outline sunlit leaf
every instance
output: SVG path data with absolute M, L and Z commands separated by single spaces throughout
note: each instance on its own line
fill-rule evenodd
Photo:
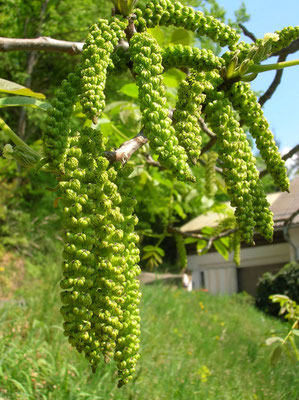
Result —
M 175 29 L 171 37 L 171 44 L 175 44 L 175 45 L 179 44 L 186 45 L 191 45 L 192 43 L 192 37 L 190 33 L 186 30 L 182 28 L 177 28 L 179 29 Z
M 205 240 L 201 239 L 198 240 L 197 238 L 197 252 L 201 253 L 202 255 L 201 250 L 206 247 L 207 243 Z
M 120 92 L 130 97 L 134 98 L 138 98 L 138 88 L 136 84 L 134 83 L 130 83 L 125 85 L 120 89 L 119 90 Z
M 185 219 L 187 216 L 184 212 L 182 208 L 179 203 L 175 203 L 174 207 L 173 208 L 179 216 L 183 219 Z
M 155 38 L 160 46 L 164 46 L 163 45 L 165 41 L 165 35 L 163 30 L 158 26 L 154 27 L 156 28 L 150 28 L 146 31 L 149 33 Z
M 13 82 L 0 78 L 0 92 L 7 93 L 24 96 L 34 97 L 40 99 L 44 99 L 46 98 L 44 94 L 34 92 L 30 89 Z
M 47 110 L 52 106 L 47 102 L 38 100 L 38 99 L 32 97 L 12 96 L 8 97 L 0 98 L 0 108 L 6 107 L 10 107 L 27 106 L 35 108 L 39 108 L 43 110 Z
M 215 240 L 213 243 L 214 247 L 219 254 L 226 260 L 230 259 L 229 258 L 229 253 L 227 247 L 219 240 Z
M 198 241 L 198 239 L 190 237 L 188 237 L 184 239 L 184 243 L 187 244 L 189 244 L 194 243 Z

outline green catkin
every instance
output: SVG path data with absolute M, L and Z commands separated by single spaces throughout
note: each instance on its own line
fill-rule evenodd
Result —
M 283 191 L 289 191 L 289 180 L 287 176 L 287 172 L 284 161 L 282 159 L 272 133 L 269 128 L 269 124 L 264 116 L 262 109 L 255 95 L 251 90 L 249 84 L 242 82 L 237 82 L 232 85 L 226 94 L 232 103 L 234 109 L 238 111 L 240 118 L 248 128 L 256 143 L 256 145 L 260 152 L 261 156 L 264 160 L 269 171 L 276 185 L 280 187 Z
M 135 24 L 139 30 L 143 30 L 147 27 L 152 28 L 158 25 L 163 26 L 167 26 L 171 25 L 195 32 L 201 36 L 206 36 L 223 46 L 229 45 L 235 43 L 239 38 L 239 34 L 231 27 L 222 23 L 212 16 L 205 16 L 202 12 L 196 11 L 191 7 L 184 6 L 179 2 L 173 2 L 170 0 L 152 0 L 151 2 L 147 3 L 145 8 L 141 10 L 136 8 L 135 12 L 137 18 Z
M 185 245 L 183 237 L 181 234 L 175 234 L 174 236 L 175 238 L 176 246 L 180 261 L 180 266 L 182 270 L 186 269 L 187 267 L 187 254 Z
M 240 238 L 248 243 L 253 243 L 253 238 L 254 230 L 259 231 L 269 242 L 272 238 L 273 232 L 273 225 L 272 214 L 269 210 L 269 204 L 264 193 L 259 179 L 259 175 L 255 165 L 255 160 L 253 156 L 245 133 L 240 127 L 238 122 L 234 116 L 233 110 L 230 103 L 227 99 L 210 101 L 210 98 L 205 110 L 206 115 L 206 119 L 217 136 L 217 142 L 219 146 L 219 158 L 223 165 L 223 172 L 227 187 L 228 193 L 231 199 L 231 204 L 235 209 L 235 215 L 238 226 L 240 230 Z M 223 97 L 223 93 L 218 93 L 218 97 Z
M 212 236 L 214 237 L 217 236 L 223 232 L 231 229 L 237 228 L 235 216 L 231 215 L 224 218 L 223 218 L 213 230 Z
M 130 53 L 133 64 L 133 70 L 136 75 L 136 82 L 139 89 L 139 96 L 140 108 L 142 115 L 142 124 L 144 127 L 144 132 L 148 139 L 151 147 L 159 156 L 161 163 L 173 171 L 180 180 L 189 180 L 194 181 L 195 179 L 187 163 L 188 157 L 183 147 L 180 146 L 170 119 L 165 96 L 165 89 L 163 85 L 162 74 L 163 70 L 160 49 L 155 39 L 146 33 L 136 33 L 130 41 Z
M 224 64 L 224 60 L 214 55 L 212 51 L 206 49 L 202 49 L 194 48 L 190 46 L 176 45 L 167 46 L 162 49 L 162 64 L 165 70 L 178 67 L 181 68 L 192 68 L 197 71 L 208 71 L 214 69 L 220 69 Z
M 232 237 L 232 247 L 234 252 L 234 256 L 233 259 L 236 266 L 240 266 L 241 259 L 240 261 L 241 245 L 240 236 L 238 232 L 236 232 Z
M 218 154 L 214 151 L 210 151 L 207 155 L 205 170 L 205 191 L 207 196 L 212 198 L 215 194 L 217 190 L 216 179 L 216 169 L 215 171 L 216 163 L 218 158 Z
M 105 149 L 100 133 L 90 128 L 83 128 L 82 132 L 71 137 L 65 168 L 64 181 L 60 182 L 64 209 L 65 239 L 63 272 L 65 276 L 60 285 L 64 290 L 61 295 L 64 306 L 60 309 L 65 320 L 64 328 L 71 344 L 84 353 L 95 372 L 102 355 L 107 363 L 113 357 L 117 362 L 120 380 L 120 386 L 131 379 L 138 359 L 139 339 L 140 333 L 138 307 L 140 297 L 139 283 L 135 278 L 141 272 L 137 264 L 139 260 L 138 237 L 134 230 L 137 220 L 133 213 L 133 202 L 123 189 L 124 196 L 121 196 L 118 188 L 120 177 L 115 167 L 109 167 L 109 161 L 102 155 Z
M 135 372 L 136 364 L 139 358 L 140 336 L 140 323 L 139 306 L 141 294 L 140 291 L 140 282 L 136 277 L 141 271 L 138 265 L 139 259 L 139 250 L 137 246 L 139 239 L 138 235 L 134 231 L 134 227 L 138 220 L 136 216 L 132 214 L 136 202 L 131 196 L 132 185 L 130 185 L 130 180 L 128 176 L 132 171 L 131 167 L 119 168 L 117 178 L 115 182 L 117 185 L 123 200 L 120 206 L 120 211 L 124 217 L 123 228 L 124 237 L 123 242 L 126 246 L 125 256 L 127 261 L 126 268 L 123 273 L 125 277 L 124 291 L 125 295 L 123 296 L 124 302 L 122 307 L 124 311 L 122 324 L 122 328 L 119 333 L 119 340 L 117 340 L 115 352 L 115 359 L 117 363 L 119 380 L 118 386 L 120 387 L 129 382 L 132 378 L 132 374 Z
M 202 139 L 201 136 L 201 129 L 198 120 L 201 115 L 201 108 L 205 98 L 203 92 L 209 83 L 204 81 L 205 75 L 201 74 L 192 73 L 183 81 L 181 83 L 178 90 L 178 98 L 173 116 L 175 132 L 180 145 L 184 148 L 188 156 L 190 162 L 196 164 L 200 156 Z
M 279 36 L 278 40 L 272 43 L 271 49 L 271 53 L 275 53 L 288 46 L 292 41 L 297 39 L 299 36 L 299 26 L 294 26 L 296 27 L 288 26 L 290 27 L 286 27 L 279 31 L 275 31 L 275 33 Z
M 83 110 L 90 119 L 96 122 L 105 106 L 105 99 L 104 90 L 106 85 L 107 71 L 108 67 L 112 68 L 111 56 L 120 39 L 125 37 L 124 29 L 126 28 L 128 21 L 119 16 L 114 16 L 110 20 L 100 19 L 97 24 L 92 25 L 83 48 L 82 57 L 80 100 Z
M 70 118 L 73 111 L 73 108 L 77 100 L 78 92 L 80 81 L 77 69 L 77 73 L 70 73 L 67 79 L 63 81 L 59 90 L 57 91 L 56 96 L 51 103 L 51 107 L 48 112 L 48 116 L 46 120 L 46 127 L 43 133 L 43 146 L 45 157 L 51 169 L 55 170 L 63 174 L 64 170 L 63 164 L 65 159 L 69 133 L 70 135 Z

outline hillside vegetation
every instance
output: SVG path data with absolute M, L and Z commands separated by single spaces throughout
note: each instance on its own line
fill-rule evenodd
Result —
M 144 286 L 142 302 L 142 338 L 141 359 L 133 382 L 120 390 L 116 386 L 116 370 L 113 363 L 107 365 L 103 363 L 94 375 L 90 371 L 87 361 L 67 344 L 67 339 L 63 336 L 62 321 L 59 311 L 60 304 L 59 293 L 60 267 L 58 262 L 41 255 L 34 263 L 16 261 L 6 264 L 1 271 L 1 282 L 6 289 L 6 301 L 1 301 L 0 316 L 0 399 L 30 399 L 64 400 L 68 399 L 113 400 L 189 400 L 193 399 L 218 400 L 284 400 L 294 400 L 299 398 L 298 376 L 295 366 L 285 357 L 275 366 L 271 366 L 269 348 L 265 346 L 265 339 L 272 335 L 285 334 L 288 327 L 279 321 L 266 316 L 251 305 L 248 297 L 243 295 L 215 297 L 203 292 L 187 292 L 180 288 L 157 285 Z M 15 280 L 16 284 L 9 284 L 9 277 Z

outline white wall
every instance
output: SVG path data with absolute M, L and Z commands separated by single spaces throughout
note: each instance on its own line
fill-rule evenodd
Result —
M 193 289 L 198 289 L 204 286 L 202 280 L 203 276 L 200 272 L 204 273 L 205 287 L 210 292 L 213 294 L 221 294 L 225 293 L 229 294 L 237 292 L 237 274 L 236 267 L 233 261 L 233 254 L 230 254 L 228 262 L 217 252 L 213 252 L 201 256 L 197 255 L 188 255 L 188 267 L 192 272 L 192 285 Z M 290 258 L 290 247 L 288 243 L 280 243 L 278 244 L 270 244 L 265 246 L 261 246 L 246 248 L 241 250 L 241 266 L 238 268 L 246 268 L 246 267 L 276 264 L 289 262 Z M 299 228 L 298 231 L 298 236 L 294 236 L 298 242 L 298 248 L 299 246 Z
M 204 287 L 212 294 L 231 294 L 237 292 L 237 273 L 236 268 L 217 268 L 200 271 L 200 270 L 192 271 L 192 289 L 199 289 Z M 204 274 L 204 282 L 201 281 Z

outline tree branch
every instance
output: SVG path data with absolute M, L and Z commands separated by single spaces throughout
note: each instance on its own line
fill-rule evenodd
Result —
M 189 237 L 198 239 L 205 240 L 208 242 L 211 241 L 211 243 L 216 240 L 230 235 L 234 233 L 239 229 L 236 228 L 227 230 L 213 237 L 207 237 L 203 235 L 198 233 L 188 232 L 183 232 L 178 228 L 172 227 L 168 227 L 167 230 L 169 233 L 173 233 L 182 235 L 184 237 Z
M 149 141 L 148 140 L 144 135 L 142 129 L 141 132 L 133 138 L 123 143 L 119 148 L 114 151 L 106 151 L 104 154 L 107 159 L 111 162 L 114 162 L 119 161 L 123 164 L 125 164 L 130 158 L 134 152 L 135 152 L 145 144 Z
M 219 167 L 215 166 L 214 168 L 216 172 L 217 172 L 222 175 L 223 175 L 223 169 Z M 206 166 L 206 162 L 204 160 L 200 159 L 199 160 L 200 164 L 204 166 Z
M 145 157 L 146 160 L 149 165 L 156 167 L 160 170 L 165 170 L 166 168 L 162 166 L 159 162 L 154 160 L 150 154 L 146 154 Z
M 270 55 L 269 57 L 276 56 L 286 56 L 290 54 L 292 54 L 299 50 L 299 36 L 298 38 L 294 40 L 294 41 L 290 43 L 290 45 L 284 48 L 277 52 Z
M 281 81 L 281 78 L 283 73 L 283 69 L 279 70 L 277 70 L 274 78 L 268 89 L 266 91 L 259 99 L 258 101 L 262 107 L 265 103 L 265 102 L 269 100 L 272 96 L 279 85 Z M 286 60 L 287 55 L 280 55 L 278 61 L 278 62 L 282 62 Z
M 290 158 L 298 152 L 299 152 L 299 144 L 298 144 L 287 153 L 281 158 L 285 161 Z M 262 171 L 261 170 L 259 177 L 260 175 L 260 179 L 269 173 L 267 169 L 266 169 Z
M 41 36 L 40 37 L 27 39 L 11 38 L 0 37 L 0 52 L 19 51 L 19 50 L 26 51 L 39 51 L 56 52 L 60 52 L 67 53 L 72 55 L 82 53 L 84 43 L 76 42 L 72 42 L 61 40 L 57 40 L 49 37 Z
M 257 39 L 254 34 L 247 29 L 242 23 L 239 23 L 239 25 L 243 32 L 245 36 L 249 37 L 254 43 Z
M 199 117 L 198 120 L 200 124 L 202 129 L 210 138 L 215 139 L 216 142 L 217 136 L 217 135 L 209 129 L 202 117 Z

